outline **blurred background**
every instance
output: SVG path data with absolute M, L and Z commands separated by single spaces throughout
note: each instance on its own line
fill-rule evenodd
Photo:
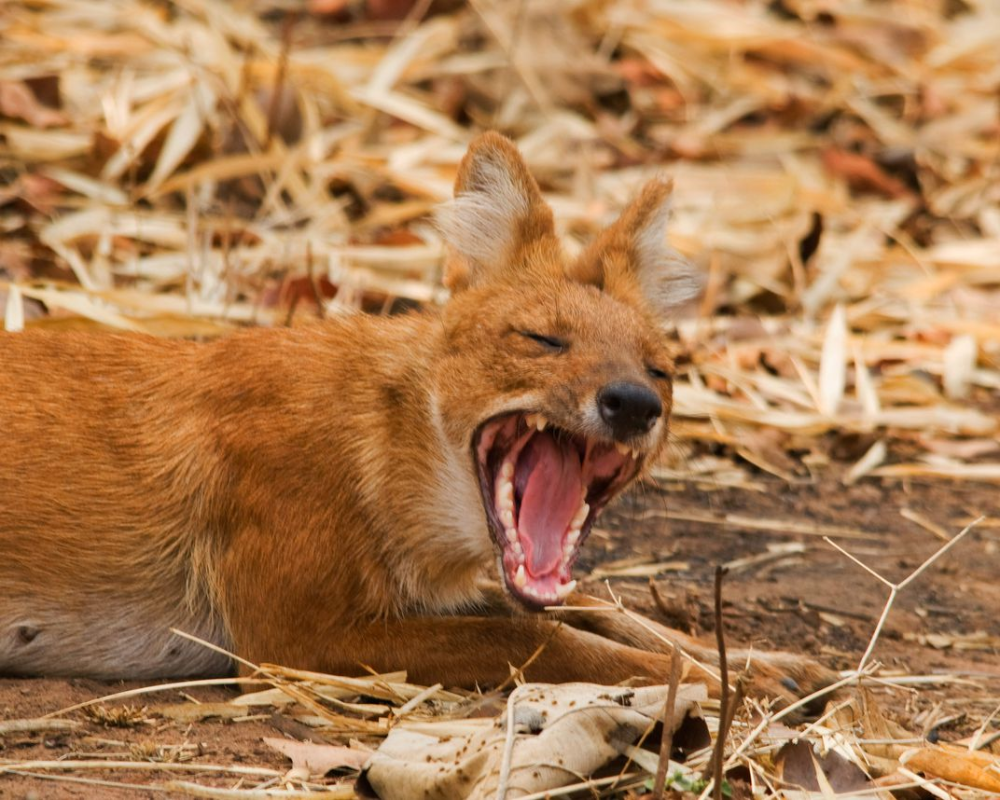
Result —
M 400 0 L 221 1 L 9 0 L 0 9 L 0 302 L 6 328 L 123 328 L 162 336 L 213 337 L 245 324 L 302 325 L 347 308 L 385 314 L 441 300 L 442 245 L 427 216 L 450 192 L 456 165 L 475 132 L 495 128 L 515 138 L 553 207 L 568 250 L 579 250 L 647 177 L 663 170 L 676 178 L 676 213 L 669 239 L 710 276 L 704 300 L 676 321 L 679 354 L 675 467 L 737 481 L 742 464 L 788 479 L 836 461 L 853 481 L 866 474 L 1000 478 L 1000 465 L 978 463 L 998 451 L 994 396 L 1000 384 L 1000 5 L 994 0 L 773 0 L 619 0 Z M 739 459 L 712 460 L 718 446 L 737 451 Z

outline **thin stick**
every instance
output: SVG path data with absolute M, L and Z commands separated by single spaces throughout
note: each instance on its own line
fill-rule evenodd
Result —
M 291 683 L 274 674 L 264 667 L 253 663 L 225 649 L 198 637 L 175 628 L 169 628 L 174 634 L 203 646 L 213 651 L 224 655 L 266 677 L 269 684 L 276 688 L 280 688 L 284 692 L 328 722 L 336 724 L 337 719 L 331 715 L 323 705 Z
M 828 537 L 823 537 L 825 541 L 881 582 L 890 588 L 890 593 L 865 651 L 860 661 L 857 669 L 859 673 L 864 669 L 870 659 L 896 598 L 901 591 L 923 573 L 938 559 L 965 537 L 970 531 L 984 520 L 985 516 L 981 515 L 964 528 L 961 532 L 947 542 L 928 558 L 904 580 L 896 584 L 888 580 L 859 560 L 833 541 Z
M 46 714 L 38 719 L 49 719 L 65 715 L 84 708 L 106 702 L 148 694 L 179 689 L 206 686 L 219 686 L 253 684 L 273 685 L 271 681 L 257 678 L 238 678 L 202 679 L 155 685 L 126 690 L 86 701 Z
M 185 632 L 179 629 L 171 627 L 170 631 L 174 634 L 180 637 L 191 641 L 217 653 L 224 655 L 256 672 L 268 674 L 256 664 L 243 658 L 238 656 L 234 653 L 199 637 Z
M 716 638 L 719 657 L 720 676 L 721 676 L 719 724 L 713 755 L 705 771 L 705 779 L 711 776 L 713 783 L 713 797 L 717 800 L 722 800 L 723 762 L 726 738 L 728 733 L 729 701 L 728 665 L 726 652 L 722 606 L 722 590 L 723 580 L 727 570 L 722 566 L 717 566 L 715 573 L 714 595 Z
M 515 688 L 508 697 L 506 713 L 506 734 L 497 791 L 497 800 L 506 800 L 512 761 L 512 756 L 515 737 L 515 706 L 520 693 L 531 684 L 524 684 Z
M 141 771 L 184 771 L 232 774 L 265 777 L 281 777 L 284 772 L 268 768 L 233 765 L 229 766 L 206 764 L 197 764 L 190 762 L 162 762 L 83 760 L 47 761 L 30 761 L 5 763 L 2 768 L 8 771 L 27 770 L 106 770 L 115 769 Z
M 823 536 L 823 539 L 829 544 L 850 560 L 866 571 L 875 578 L 891 588 L 893 584 L 887 580 L 874 570 L 862 562 L 827 536 Z
M 442 683 L 437 683 L 420 692 L 400 707 L 392 710 L 393 715 L 398 718 L 404 716 L 430 698 L 443 688 Z
M 612 599 L 612 603 L 604 606 L 554 606 L 546 607 L 546 611 L 577 613 L 621 613 L 644 629 L 669 648 L 676 648 L 684 658 L 698 667 L 713 678 L 720 679 L 719 675 L 712 667 L 696 658 L 673 640 L 666 637 L 654 627 L 649 624 L 649 620 L 625 607 L 620 598 L 614 594 L 609 581 L 605 579 L 605 586 Z
M 266 137 L 262 149 L 267 152 L 272 142 L 278 125 L 278 120 L 291 45 L 293 31 L 298 19 L 297 11 L 288 12 L 284 21 L 281 39 L 281 46 L 270 100 L 267 113 L 266 127 Z
M 970 752 L 976 751 L 988 743 L 983 740 L 985 731 L 988 726 L 1000 711 L 1000 705 L 998 705 L 989 716 L 985 719 L 972 738 L 969 743 L 968 748 Z
M 326 317 L 326 311 L 322 294 L 314 270 L 314 259 L 312 242 L 307 240 L 306 245 L 306 256 L 307 274 L 310 287 L 317 305 L 317 317 L 323 321 Z
M 588 790 L 592 792 L 596 789 L 613 784 L 619 781 L 640 777 L 644 774 L 638 771 L 621 776 L 612 776 L 604 778 L 590 780 L 553 789 L 545 790 L 520 797 L 518 800 L 546 800 L 550 798 L 572 794 L 579 791 Z
M 43 780 L 53 782 L 65 782 L 91 786 L 98 786 L 111 787 L 117 789 L 134 789 L 146 792 L 169 792 L 167 788 L 154 784 L 140 784 L 84 778 L 72 776 L 58 775 L 22 771 L 10 769 L 0 766 L 0 774 L 5 774 L 37 780 Z
M 775 714 L 763 718 L 760 722 L 734 751 L 726 762 L 726 768 L 731 767 L 741 755 L 747 751 L 759 735 L 769 726 L 801 708 L 822 697 L 832 693 L 845 686 L 858 681 L 861 677 L 866 676 L 875 669 L 874 665 L 869 665 L 865 670 L 852 672 L 837 682 L 816 691 L 787 706 Z
M 664 708 L 663 729 L 659 758 L 652 793 L 653 800 L 661 800 L 664 793 L 672 746 L 673 736 L 673 715 L 681 669 L 681 657 L 676 646 L 674 645 L 667 697 Z
M 524 670 L 531 666 L 535 661 L 544 651 L 561 629 L 563 623 L 560 621 L 549 635 L 536 649 L 523 664 L 498 687 L 496 691 L 501 692 L 505 691 L 518 675 L 524 680 Z
M 216 800 L 269 800 L 273 799 L 290 800 L 350 800 L 357 797 L 352 785 L 329 786 L 321 790 L 307 789 L 297 790 L 291 789 L 231 789 L 210 787 L 183 781 L 167 783 L 165 788 L 173 792 L 179 792 L 193 797 L 208 798 Z

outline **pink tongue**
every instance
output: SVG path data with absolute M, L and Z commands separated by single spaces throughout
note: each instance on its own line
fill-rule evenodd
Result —
M 522 546 L 525 552 L 527 571 L 533 578 L 545 575 L 556 569 L 562 557 L 562 539 L 580 504 L 582 483 L 581 464 L 575 449 L 560 447 L 548 434 L 538 434 L 531 439 L 520 456 L 517 471 L 527 470 L 527 479 L 523 488 L 518 519 L 518 529 Z

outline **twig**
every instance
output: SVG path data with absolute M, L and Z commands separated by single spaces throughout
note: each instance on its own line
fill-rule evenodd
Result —
M 822 688 L 790 704 L 773 715 L 765 716 L 760 722 L 734 751 L 727 760 L 725 766 L 727 768 L 731 767 L 742 754 L 746 752 L 761 733 L 769 726 L 821 697 L 828 695 L 856 681 L 874 671 L 874 665 L 869 665 L 865 670 L 853 671 L 842 679 L 828 686 Z
M 559 622 L 545 640 L 536 649 L 522 665 L 514 670 L 514 672 L 498 687 L 496 691 L 501 692 L 505 691 L 510 684 L 519 676 L 524 680 L 524 671 L 533 664 L 544 651 L 558 633 L 564 623 Z
M 196 764 L 191 762 L 168 762 L 81 760 L 38 760 L 32 761 L 5 763 L 2 768 L 8 771 L 27 770 L 113 770 L 140 771 L 182 771 L 231 774 L 265 777 L 281 776 L 285 773 L 270 768 L 235 765 Z
M 79 727 L 81 723 L 71 720 L 64 720 L 40 718 L 32 719 L 0 720 L 0 736 L 13 733 L 52 731 L 72 731 Z
M 968 746 L 970 752 L 976 751 L 987 744 L 989 737 L 984 740 L 984 734 L 987 727 L 1000 711 L 1000 706 L 999 704 L 985 720 L 984 720 L 971 739 Z
M 227 656 L 258 674 L 265 676 L 266 682 L 276 688 L 280 689 L 319 716 L 331 723 L 336 723 L 336 718 L 332 717 L 326 708 L 316 700 L 286 680 L 270 671 L 264 666 L 255 664 L 219 646 L 198 637 L 175 628 L 170 628 L 171 633 L 201 645 L 213 651 Z
M 73 776 L 40 773 L 10 769 L 0 766 L 0 775 L 4 774 L 13 775 L 20 777 L 59 783 L 72 783 L 87 786 L 98 786 L 109 787 L 120 790 L 131 789 L 148 793 L 159 792 L 166 792 L 170 790 L 156 784 L 142 784 L 84 778 Z
M 515 706 L 519 695 L 531 684 L 524 684 L 515 688 L 508 698 L 506 712 L 507 717 L 504 747 L 497 789 L 497 800 L 506 800 L 511 768 L 512 757 L 515 735 Z
M 652 793 L 653 800 L 660 800 L 663 796 L 672 747 L 673 735 L 672 721 L 677 691 L 680 679 L 681 663 L 681 657 L 675 644 L 673 651 L 667 698 L 664 707 L 663 728 L 659 758 Z
M 925 571 L 932 564 L 960 541 L 976 526 L 984 520 L 985 516 L 981 515 L 964 528 L 960 533 L 946 543 L 927 559 L 905 579 L 897 584 L 893 583 L 862 562 L 828 537 L 823 537 L 825 541 L 889 588 L 890 593 L 865 651 L 857 668 L 858 674 L 864 669 L 870 658 L 898 594 Z
M 608 606 L 601 607 L 585 606 L 567 607 L 563 606 L 553 607 L 546 607 L 547 611 L 560 611 L 596 613 L 610 612 L 623 614 L 644 629 L 669 648 L 676 648 L 684 658 L 713 678 L 721 679 L 719 674 L 709 665 L 697 659 L 675 641 L 666 637 L 651 624 L 649 620 L 625 607 L 620 598 L 614 594 L 609 581 L 605 579 L 605 585 L 613 604 Z
M 262 148 L 265 152 L 269 149 L 278 125 L 289 56 L 291 48 L 292 34 L 298 19 L 298 12 L 292 11 L 287 13 L 282 30 L 281 44 L 271 97 L 267 113 L 267 119 L 266 138 Z
M 719 658 L 720 676 L 719 726 L 712 757 L 705 771 L 705 779 L 711 777 L 713 784 L 713 797 L 717 800 L 722 799 L 723 771 L 723 761 L 729 722 L 731 718 L 729 711 L 730 696 L 729 698 L 728 667 L 723 623 L 722 600 L 722 590 L 723 580 L 727 570 L 722 566 L 717 566 L 715 573 L 714 595 L 716 638 Z
M 697 626 L 690 611 L 690 594 L 687 595 L 684 609 L 669 607 L 660 592 L 652 575 L 648 584 L 654 604 L 660 613 L 668 623 L 675 622 L 682 631 L 690 635 L 698 636 Z
M 85 701 L 44 715 L 38 719 L 49 719 L 62 716 L 94 705 L 141 695 L 191 687 L 257 684 L 272 685 L 272 681 L 261 678 L 238 678 L 201 679 L 148 686 L 123 691 Z
M 642 777 L 643 772 L 635 772 L 620 776 L 613 776 L 585 781 L 553 789 L 546 790 L 522 796 L 517 800 L 541 800 L 573 794 L 580 791 L 589 790 L 592 794 L 596 794 L 594 790 L 614 784 L 619 781 Z
M 312 241 L 306 241 L 306 256 L 307 274 L 310 287 L 317 305 L 317 317 L 323 321 L 326 317 L 326 311 L 321 291 L 314 272 L 314 259 Z
M 273 799 L 290 800 L 347 800 L 358 797 L 352 785 L 329 786 L 319 790 L 309 789 L 231 789 L 205 786 L 188 782 L 177 781 L 166 784 L 166 788 L 175 793 L 179 792 L 188 796 L 218 800 L 269 800 Z

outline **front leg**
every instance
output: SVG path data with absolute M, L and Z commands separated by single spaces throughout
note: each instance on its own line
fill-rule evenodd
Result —
M 670 653 L 677 647 L 698 664 L 705 665 L 715 675 L 719 660 L 716 647 L 639 615 L 641 621 L 616 608 L 612 603 L 581 594 L 575 594 L 566 599 L 567 610 L 555 612 L 553 616 L 581 630 L 596 634 L 629 647 L 660 653 Z M 753 694 L 776 698 L 782 703 L 789 703 L 835 682 L 836 674 L 809 657 L 785 652 L 748 651 L 744 649 L 727 650 L 727 659 L 731 672 L 748 669 L 750 676 L 750 689 Z M 718 696 L 720 686 L 717 676 L 708 681 L 709 695 Z
M 575 681 L 612 684 L 634 679 L 663 684 L 669 680 L 673 656 L 631 647 L 544 617 L 520 615 L 504 617 L 421 617 L 374 623 L 333 631 L 321 638 L 311 634 L 306 645 L 291 649 L 250 647 L 245 650 L 257 663 L 267 661 L 308 670 L 347 675 L 365 674 L 367 667 L 383 672 L 406 669 L 408 680 L 425 685 L 437 683 L 468 688 L 501 684 L 510 677 L 510 667 L 522 668 L 541 647 L 541 651 L 523 671 L 528 681 L 559 683 Z M 682 664 L 682 681 L 703 682 L 707 677 L 696 665 Z

